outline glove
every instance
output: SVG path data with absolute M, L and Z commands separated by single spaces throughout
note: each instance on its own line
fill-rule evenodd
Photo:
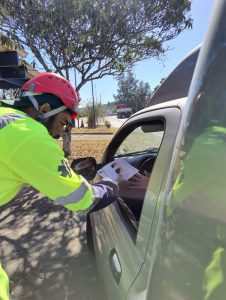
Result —
M 94 198 L 94 202 L 98 203 L 98 206 L 102 206 L 100 207 L 103 208 L 115 201 L 119 195 L 119 190 L 118 185 L 110 180 L 106 180 L 98 183 L 93 184 L 92 186 Z

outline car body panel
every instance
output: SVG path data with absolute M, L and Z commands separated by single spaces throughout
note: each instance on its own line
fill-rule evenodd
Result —
M 189 94 L 189 99 L 181 125 L 171 165 L 172 173 L 167 177 L 166 189 L 169 195 L 167 203 L 165 195 L 161 212 L 159 226 L 156 236 L 156 259 L 154 263 L 149 285 L 148 299 L 165 299 L 169 300 L 186 299 L 224 300 L 226 293 L 226 218 L 226 187 L 225 183 L 226 173 L 226 145 L 225 141 L 226 133 L 226 112 L 225 89 L 226 65 L 225 61 L 226 55 L 226 24 L 225 20 L 226 8 L 226 1 L 216 1 L 214 13 L 211 18 L 210 29 L 198 60 Z M 174 169 L 176 164 L 180 165 L 179 170 Z M 171 175 L 176 174 L 174 179 Z
M 212 22 L 209 33 L 200 55 L 190 90 L 190 96 L 183 117 L 175 146 L 169 174 L 165 179 L 165 191 L 161 193 L 159 199 L 160 205 L 155 216 L 149 242 L 146 259 L 138 276 L 127 295 L 127 299 L 174 300 L 188 300 L 192 299 L 221 300 L 225 299 L 226 291 L 226 224 L 225 220 L 226 210 L 226 187 L 225 183 L 226 173 L 226 145 L 225 141 L 226 133 L 226 112 L 225 89 L 226 66 L 225 62 L 226 52 L 226 24 L 225 20 L 226 8 L 226 1 L 216 2 L 215 13 L 212 17 Z M 148 283 L 143 285 L 143 279 L 144 275 L 148 276 Z
M 127 293 L 130 287 L 140 270 L 144 261 L 147 247 L 148 237 L 151 227 L 152 222 L 150 220 L 153 218 L 158 196 L 165 170 L 167 170 L 176 136 L 180 121 L 181 111 L 178 105 L 165 108 L 146 111 L 129 119 L 123 126 L 113 139 L 111 145 L 111 149 L 117 149 L 119 140 L 118 136 L 130 127 L 141 122 L 145 122 L 158 119 L 165 119 L 166 123 L 166 128 L 158 156 L 152 174 L 152 179 L 151 183 L 152 189 L 148 188 L 148 192 L 146 194 L 136 241 L 135 242 L 131 236 L 130 230 L 124 220 L 116 204 L 111 205 L 102 210 L 97 211 L 91 215 L 92 226 L 97 256 L 98 264 L 101 269 L 101 273 L 105 274 L 103 279 L 105 283 L 109 299 L 125 299 Z M 111 268 L 109 263 L 110 253 L 114 249 L 117 254 L 123 271 L 118 284 L 113 277 Z M 103 164 L 112 159 L 107 153 L 106 160 Z
M 131 272 L 136 276 L 130 285 L 130 279 L 127 286 L 124 290 L 123 283 L 114 290 L 111 278 L 107 275 L 109 271 L 107 265 L 103 274 L 107 288 L 111 291 L 110 299 L 149 300 L 224 300 L 226 296 L 226 159 L 226 89 L 225 81 L 226 75 L 226 1 L 216 1 L 214 12 L 211 19 L 210 28 L 205 41 L 200 52 L 189 92 L 188 100 L 184 108 L 179 130 L 175 132 L 176 136 L 173 149 L 166 154 L 169 158 L 168 168 L 165 170 L 157 197 L 157 203 L 154 214 L 149 221 L 150 230 L 148 235 L 145 239 L 147 243 L 145 255 L 140 251 L 143 260 L 139 270 L 134 272 L 135 260 L 131 266 Z M 118 232 L 112 231 L 110 239 L 121 248 L 117 240 Z M 133 245 L 126 242 L 125 235 L 123 248 L 130 246 L 128 257 L 133 251 Z M 131 118 L 132 121 L 149 111 L 149 107 L 144 111 L 139 112 Z M 166 103 L 154 107 L 153 112 L 160 110 L 170 103 Z M 112 157 L 111 146 L 104 157 L 106 161 Z M 116 144 L 121 142 L 120 131 L 123 132 L 126 127 L 122 126 L 118 134 L 119 142 L 115 141 Z M 117 211 L 112 211 L 111 219 L 116 217 Z M 126 275 L 130 276 L 130 270 L 127 264 Z M 101 247 L 106 249 L 104 240 L 102 238 Z M 127 295 L 124 294 L 128 286 L 130 286 Z M 126 266 L 127 257 L 123 257 L 124 262 Z M 99 231 L 106 230 L 100 225 Z M 121 223 L 123 219 L 119 218 L 117 222 Z M 145 219 L 148 223 L 149 213 Z M 98 249 L 96 249 L 99 258 Z
M 98 248 L 97 262 L 100 269 L 101 267 L 101 274 L 104 274 L 103 279 L 109 299 L 123 299 L 137 274 L 142 263 L 142 260 L 138 253 L 131 252 L 130 250 L 133 246 L 133 242 L 128 233 L 126 226 L 121 226 L 121 216 L 117 205 L 113 203 L 109 206 L 99 211 L 92 214 L 92 224 L 95 220 L 95 227 L 94 232 L 95 236 L 94 243 L 97 250 Z M 114 278 L 111 271 L 110 262 L 109 263 L 111 252 L 114 248 L 119 258 L 122 272 L 119 284 Z M 113 231 L 116 235 L 111 235 Z
M 199 45 L 188 54 L 176 67 L 163 82 L 153 95 L 149 101 L 148 105 L 152 105 L 154 104 L 161 103 L 175 99 L 181 98 L 187 96 L 196 64 L 198 57 L 200 51 L 201 45 Z

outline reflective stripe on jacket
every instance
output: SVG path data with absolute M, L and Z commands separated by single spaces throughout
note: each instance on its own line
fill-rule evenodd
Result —
M 59 145 L 49 134 L 47 130 L 43 125 L 31 118 L 21 111 L 0 106 L 0 199 L 0 205 L 8 203 L 18 192 L 23 184 L 29 184 L 47 196 L 51 199 L 64 206 L 71 211 L 82 211 L 88 209 L 92 202 L 92 193 L 91 186 L 80 176 L 74 173 L 70 167 L 68 161 L 64 158 L 64 154 Z

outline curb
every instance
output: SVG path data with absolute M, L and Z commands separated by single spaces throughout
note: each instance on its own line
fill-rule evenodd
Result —
M 86 133 L 72 133 L 72 135 L 112 135 L 115 133 L 109 132 L 98 132 L 100 133 L 95 132 L 95 133 L 88 132 Z

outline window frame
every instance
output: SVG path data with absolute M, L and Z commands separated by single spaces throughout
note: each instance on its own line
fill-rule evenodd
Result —
M 97 254 L 97 260 L 100 264 L 102 270 L 105 275 L 105 282 L 112 282 L 111 289 L 112 294 L 121 289 L 122 289 L 126 294 L 139 273 L 146 258 L 148 243 L 152 245 L 152 236 L 150 236 L 153 219 L 149 220 L 150 210 L 153 214 L 153 208 L 146 194 L 144 205 L 146 204 L 144 216 L 144 221 L 142 218 L 143 210 L 141 215 L 140 224 L 142 219 L 143 224 L 138 229 L 136 242 L 134 242 L 130 233 L 130 229 L 124 219 L 120 211 L 116 201 L 103 209 L 95 212 L 91 214 L 91 218 L 95 248 L 98 249 Z M 163 180 L 165 175 L 168 170 L 168 163 L 171 159 L 180 121 L 181 113 L 180 108 L 176 106 L 154 110 L 150 108 L 131 117 L 121 128 L 115 136 L 106 151 L 103 157 L 103 164 L 107 163 L 107 159 L 112 154 L 111 147 L 116 148 L 116 144 L 119 144 L 118 139 L 119 132 L 124 133 L 124 129 L 135 123 L 162 117 L 166 119 L 166 129 L 159 152 L 161 156 L 159 155 L 158 165 L 155 164 L 154 169 L 160 168 L 159 173 L 155 171 L 155 197 L 156 204 L 162 187 Z M 116 253 L 121 266 L 121 275 L 120 280 L 117 284 L 112 277 L 112 272 L 109 268 L 109 256 L 113 248 Z M 168 149 L 162 149 L 167 145 Z M 169 120 L 170 126 L 167 125 Z M 163 162 L 159 161 L 163 158 Z
M 132 211 L 129 206 L 123 198 L 120 198 L 116 203 L 118 210 L 122 216 L 126 227 L 127 227 L 128 231 L 129 232 L 134 243 L 135 244 L 136 243 L 136 239 L 138 232 L 139 227 L 139 223 L 133 215 Z M 148 124 L 149 125 L 154 124 L 152 125 L 159 124 L 163 125 L 163 135 L 162 135 L 160 144 L 158 149 L 160 149 L 164 137 L 166 126 L 166 122 L 164 118 L 158 119 L 156 119 L 147 121 L 143 121 L 133 124 L 129 131 L 127 131 L 127 135 L 124 135 L 124 139 L 122 141 L 119 145 L 117 149 L 115 148 L 116 152 L 123 143 L 136 129 Z M 125 153 L 125 155 L 120 155 L 120 157 L 129 156 L 134 157 L 132 156 L 137 156 L 142 155 L 142 151 L 141 149 L 141 154 L 137 154 L 129 153 Z M 119 155 L 112 157 L 111 162 L 116 156 L 116 159 Z M 157 153 L 156 158 L 157 160 L 158 154 L 158 153 Z M 150 178 L 151 180 L 151 175 Z M 142 207 L 141 210 L 142 212 Z
M 132 117 L 120 128 L 116 135 L 107 148 L 103 157 L 102 164 L 104 165 L 112 161 L 118 148 L 129 134 L 136 128 L 145 123 L 150 123 L 156 120 L 165 122 L 164 132 L 162 140 L 160 145 L 159 150 L 150 180 L 148 186 L 145 197 L 141 213 L 140 221 L 138 226 L 138 230 L 135 237 L 133 234 L 134 230 L 128 222 L 122 214 L 122 210 L 119 207 L 117 202 L 117 210 L 123 218 L 122 221 L 127 231 L 135 246 L 143 256 L 145 255 L 148 237 L 150 232 L 157 203 L 158 193 L 160 190 L 165 171 L 171 158 L 171 154 L 178 130 L 181 116 L 181 111 L 179 107 L 175 106 L 176 107 L 168 107 L 151 111 L 142 112 Z M 150 197 L 150 184 L 154 181 L 153 185 L 157 185 L 155 189 L 155 207 L 149 203 L 147 198 Z M 146 208 L 148 212 L 152 209 L 152 221 L 148 224 L 144 220 L 143 212 Z M 167 153 L 168 149 L 170 153 Z M 153 181 L 153 176 L 155 177 Z

